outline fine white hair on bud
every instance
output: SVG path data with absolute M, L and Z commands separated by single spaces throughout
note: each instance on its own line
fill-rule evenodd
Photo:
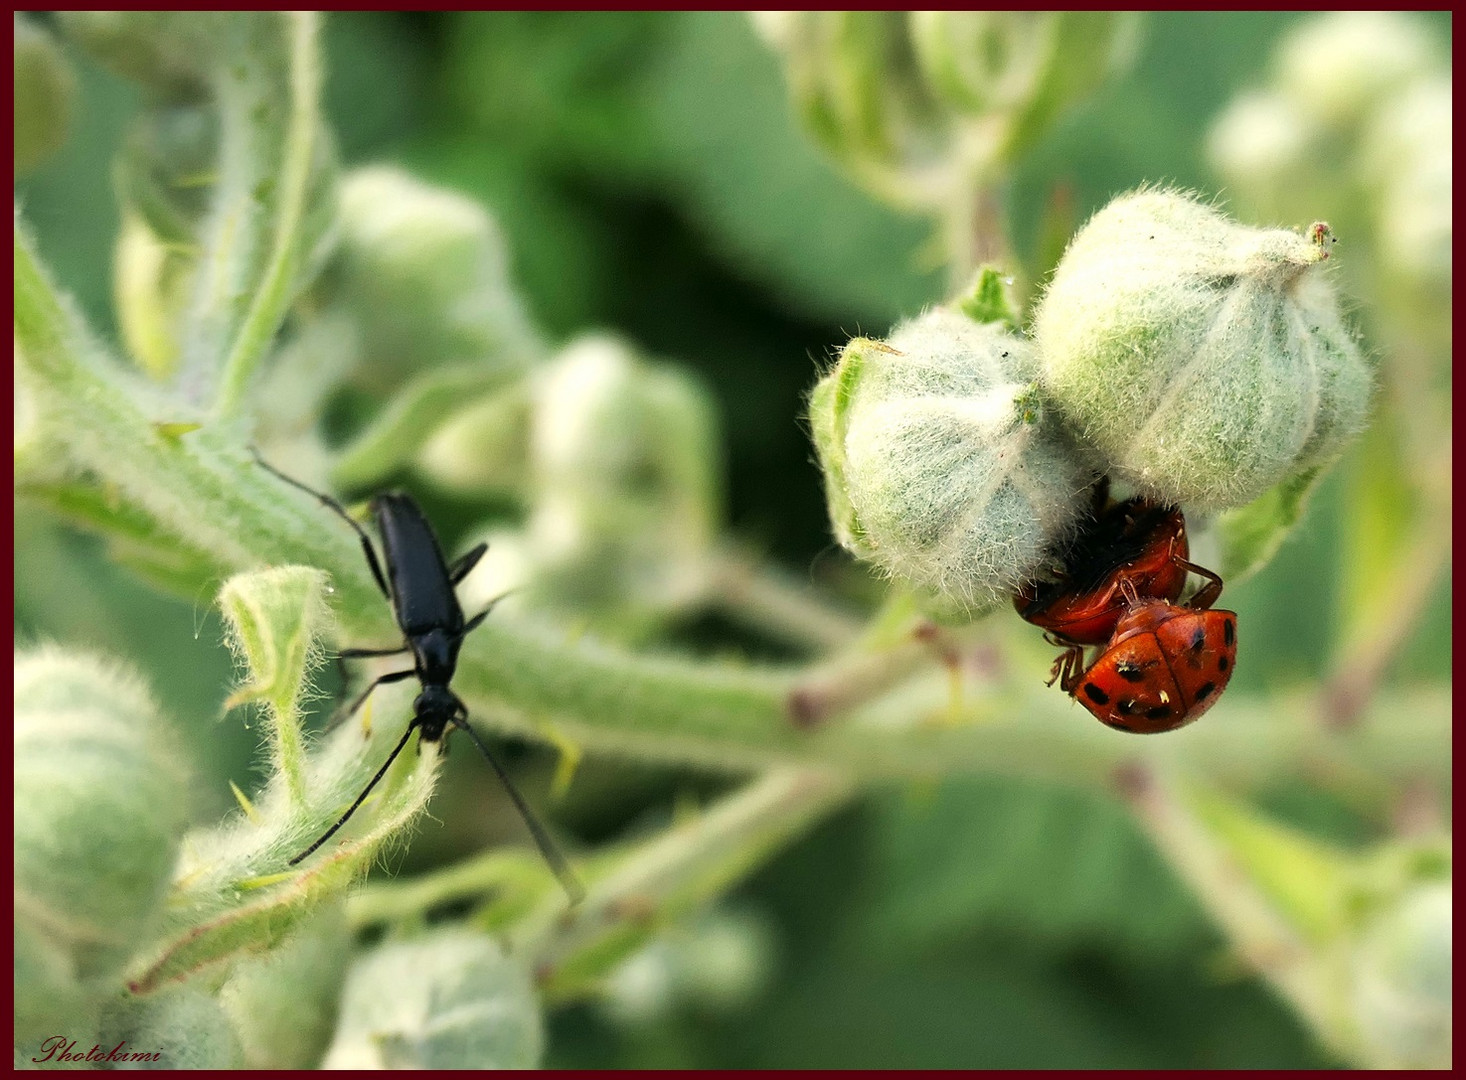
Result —
M 1365 423 L 1373 376 L 1340 313 L 1335 293 L 1320 269 L 1334 240 L 1326 225 L 1318 222 L 1304 233 L 1242 226 L 1184 193 L 1145 189 L 1117 198 L 1095 215 L 1071 242 L 1035 314 L 1034 331 L 1046 393 L 1083 441 L 1103 455 L 1110 473 L 1148 497 L 1209 513 L 1243 505 L 1294 475 L 1332 460 Z
M 17 916 L 39 929 L 74 962 L 77 974 L 84 978 L 113 970 L 137 944 L 137 937 L 161 909 L 186 816 L 184 773 L 176 761 L 156 705 L 140 681 L 117 666 L 87 655 L 47 648 L 16 655 L 15 672 L 15 886 Z
M 1046 548 L 1073 525 L 1083 508 L 1090 473 L 1052 429 L 1035 384 L 1038 366 L 1031 344 L 995 325 L 979 323 L 955 311 L 937 309 L 899 326 L 886 342 L 857 337 L 846 345 L 835 368 L 816 386 L 811 398 L 811 428 L 825 478 L 828 504 L 836 536 L 846 549 L 972 616 L 1006 602 L 1013 589 L 1036 571 Z
M 434 930 L 413 939 L 389 942 L 361 956 L 352 967 L 344 987 L 337 1030 L 323 1065 L 329 1069 L 403 1068 L 475 1068 L 524 1069 L 538 1066 L 543 1044 L 542 1023 L 529 974 L 488 935 L 464 928 Z
M 367 352 L 362 378 L 390 385 L 429 366 L 471 362 L 516 369 L 538 354 L 539 344 L 509 280 L 508 261 L 501 230 L 484 208 L 466 196 L 418 181 L 405 171 L 389 166 L 369 166 L 348 174 L 341 185 L 341 248 L 338 260 L 338 299 L 358 319 Z

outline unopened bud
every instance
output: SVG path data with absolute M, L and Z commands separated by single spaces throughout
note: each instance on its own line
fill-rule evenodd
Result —
M 1380 107 L 1366 130 L 1361 147 L 1360 181 L 1379 193 L 1376 211 L 1377 244 L 1383 261 L 1415 282 L 1449 288 L 1452 266 L 1452 173 L 1452 83 L 1449 76 L 1421 81 Z
M 1047 392 L 1084 441 L 1103 454 L 1111 474 L 1155 500 L 1213 512 L 1245 504 L 1279 483 L 1334 458 L 1365 423 L 1372 384 L 1371 372 L 1340 314 L 1337 299 L 1319 267 L 1333 241 L 1326 225 L 1316 224 L 1305 234 L 1245 227 L 1189 197 L 1170 191 L 1144 190 L 1117 198 L 1092 218 L 1073 240 L 1035 314 L 1034 332 Z
M 350 971 L 343 996 L 335 1040 L 323 1063 L 327 1069 L 396 1068 L 490 1069 L 533 1068 L 538 1065 L 543 1043 L 542 1023 L 529 977 L 488 935 L 464 929 L 439 930 L 415 939 L 384 944 L 359 959 Z
M 1276 58 L 1276 86 L 1312 118 L 1334 129 L 1360 124 L 1375 105 L 1425 72 L 1439 67 L 1439 53 L 1429 33 L 1417 15 L 1394 11 L 1346 11 L 1316 15 L 1297 25 L 1280 48 Z
M 1387 1068 L 1450 1068 L 1452 1053 L 1452 888 L 1449 881 L 1415 885 L 1370 923 L 1355 955 L 1354 1007 L 1362 1036 L 1372 1053 L 1371 1065 Z
M 14 165 L 17 173 L 29 172 L 54 153 L 63 143 L 68 132 L 75 95 L 75 75 L 69 63 L 48 31 L 31 18 L 16 12 L 14 18 Z
M 93 657 L 48 649 L 17 655 L 15 674 L 15 876 L 17 911 L 71 954 L 82 976 L 112 970 L 136 947 L 140 933 L 161 908 L 188 808 L 178 795 L 185 789 L 156 704 L 137 678 Z
M 998 605 L 1038 569 L 1045 550 L 1076 523 L 1090 476 L 1053 428 L 1035 383 L 1037 363 L 1030 344 L 994 325 L 983 325 L 952 311 L 936 310 L 899 326 L 886 343 L 859 337 L 844 347 L 838 364 L 812 393 L 810 418 L 836 537 L 852 553 L 974 615 Z
M 368 379 L 387 388 L 426 367 L 471 362 L 517 367 L 527 364 L 539 347 L 509 279 L 507 255 L 499 228 L 482 206 L 461 194 L 424 184 L 398 168 L 379 166 L 360 169 L 343 179 L 340 203 L 339 299 L 361 324 Z

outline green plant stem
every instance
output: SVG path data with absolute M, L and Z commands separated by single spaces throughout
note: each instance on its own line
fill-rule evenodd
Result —
M 312 167 L 321 133 L 317 110 L 321 79 L 317 37 L 320 17 L 312 11 L 285 13 L 289 28 L 290 73 L 289 77 L 290 111 L 280 169 L 280 200 L 269 239 L 270 251 L 262 276 L 255 285 L 250 305 L 228 348 L 215 405 L 217 416 L 234 416 L 241 407 L 251 379 L 279 329 L 298 283 L 302 251 L 301 225 L 309 192 Z M 249 118 L 241 115 L 234 123 L 249 124 Z
M 935 670 L 804 732 L 791 721 L 790 694 L 807 674 L 804 669 L 736 668 L 628 655 L 586 642 L 560 641 L 491 619 L 464 645 L 456 684 L 477 717 L 503 730 L 534 738 L 541 717 L 590 752 L 607 751 L 645 759 L 727 768 L 751 768 L 783 762 L 839 767 L 865 778 L 925 778 L 991 772 L 1018 773 L 1091 786 L 1107 786 L 1116 768 L 1138 759 L 1198 769 L 1222 781 L 1253 787 L 1303 772 L 1349 772 L 1366 767 L 1376 775 L 1406 778 L 1421 774 L 1446 776 L 1449 766 L 1435 750 L 1450 728 L 1450 696 L 1447 687 L 1402 693 L 1371 704 L 1353 731 L 1329 732 L 1316 723 L 1310 695 L 1228 696 L 1226 723 L 1202 723 L 1160 739 L 1126 736 L 1094 723 L 1068 697 L 1044 686 L 1040 674 L 979 688 L 981 695 L 953 710 L 947 672 Z
M 1360 622 L 1364 630 L 1344 647 L 1321 693 L 1324 722 L 1343 727 L 1353 724 L 1416 627 L 1429 601 L 1449 573 L 1452 561 L 1451 524 L 1448 508 L 1444 514 L 1426 512 L 1412 542 L 1394 562 L 1389 584 L 1377 593 L 1389 601 L 1379 605 L 1374 617 Z
M 782 572 L 760 563 L 744 551 L 727 547 L 709 556 L 709 598 L 725 609 L 728 614 L 753 628 L 799 645 L 822 651 L 849 645 L 863 631 L 862 623 L 852 615 L 833 606 L 826 597 Z
M 1131 777 L 1126 791 L 1138 821 L 1174 869 L 1225 932 L 1232 948 L 1250 968 L 1263 976 L 1307 1023 L 1310 1030 L 1333 1043 L 1336 1050 L 1348 1051 L 1348 1037 L 1342 1038 L 1348 1006 L 1333 989 L 1341 980 L 1328 969 L 1329 958 L 1315 950 L 1281 917 L 1266 897 L 1219 844 L 1173 789 L 1174 780 L 1159 771 L 1139 771 Z
M 1093 724 L 1067 697 L 1042 685 L 1041 671 L 977 687 L 974 698 L 953 711 L 946 673 L 936 670 L 899 685 L 883 679 L 869 701 L 844 701 L 845 711 L 806 731 L 795 726 L 791 695 L 822 669 L 747 667 L 630 654 L 588 641 L 490 618 L 464 645 L 455 686 L 482 721 L 535 739 L 545 719 L 587 750 L 739 770 L 794 763 L 844 769 L 860 777 L 929 777 L 990 771 L 1036 775 L 1085 784 L 1106 784 L 1117 765 L 1137 759 L 1202 770 L 1217 779 L 1248 786 L 1306 772 L 1364 770 L 1389 776 L 1443 775 L 1449 766 L 1437 749 L 1449 732 L 1449 689 L 1403 691 L 1371 704 L 1351 732 L 1328 732 L 1312 720 L 1315 711 L 1305 698 L 1229 696 L 1216 718 L 1162 738 L 1135 738 Z M 263 473 L 242 449 L 248 433 L 231 426 L 209 424 L 176 440 L 160 436 L 138 401 L 159 403 L 86 344 L 86 332 L 57 300 L 20 232 L 16 233 L 16 336 L 24 373 L 50 423 L 66 433 L 73 464 L 90 470 L 189 544 L 239 569 L 292 563 L 322 567 L 332 575 L 334 606 L 348 644 L 385 645 L 399 638 L 389 611 L 372 581 L 355 538 L 310 500 Z
M 1011 273 L 1016 271 L 1006 233 L 1005 208 L 1000 188 L 986 177 L 986 169 L 969 165 L 952 185 L 952 193 L 946 200 L 942 226 L 948 258 L 948 296 L 956 295 L 969 287 L 978 268 L 985 264 L 1001 267 Z
M 674 919 L 717 896 L 853 792 L 850 782 L 825 770 L 777 769 L 767 772 L 701 814 L 679 823 L 620 857 L 590 885 L 587 900 L 568 913 L 561 914 L 559 905 L 543 908 L 540 918 L 525 920 L 515 934 L 517 946 L 536 958 L 542 980 L 553 982 L 553 973 L 579 952 L 587 952 L 619 922 L 653 923 Z

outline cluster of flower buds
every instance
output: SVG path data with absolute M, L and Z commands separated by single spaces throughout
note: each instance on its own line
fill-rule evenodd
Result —
M 1030 339 L 971 316 L 976 309 L 933 311 L 898 327 L 885 342 L 853 339 L 811 397 L 811 422 L 836 536 L 845 547 L 887 573 L 975 614 L 997 605 L 1018 583 L 1033 576 L 1082 515 L 1089 481 L 1102 473 L 1155 502 L 1214 512 L 1245 505 L 1278 485 L 1330 462 L 1364 425 L 1373 376 L 1343 320 L 1323 267 L 1333 241 L 1327 226 L 1317 223 L 1305 233 L 1244 227 L 1185 193 L 1145 189 L 1113 200 L 1074 237 L 1036 311 Z
M 1065 108 L 1087 96 L 1131 61 L 1139 37 L 1135 13 L 1095 12 L 971 12 L 779 11 L 754 13 L 755 26 L 784 59 L 795 108 L 814 137 L 863 184 L 879 196 L 899 204 L 935 206 L 949 195 L 952 183 L 1010 161 L 1034 143 Z
M 635 638 L 699 597 L 706 584 L 706 559 L 718 532 L 721 502 L 717 426 L 706 390 L 677 369 L 643 360 L 626 342 L 602 334 L 576 339 L 517 388 L 486 398 L 432 444 L 435 473 L 444 473 L 450 451 L 485 477 L 520 469 L 528 514 L 522 531 L 490 533 L 488 553 L 474 579 L 489 597 L 514 588 L 505 610 L 547 610 L 588 619 L 600 631 Z M 510 439 L 493 422 L 512 419 Z
M 1253 212 L 1285 222 L 1321 212 L 1353 238 L 1372 239 L 1384 269 L 1404 276 L 1411 284 L 1449 287 L 1451 260 L 1451 79 L 1448 56 L 1418 14 L 1389 11 L 1353 11 L 1322 14 L 1303 20 L 1275 52 L 1269 83 L 1239 96 L 1217 121 L 1209 140 L 1210 159 L 1229 187 Z

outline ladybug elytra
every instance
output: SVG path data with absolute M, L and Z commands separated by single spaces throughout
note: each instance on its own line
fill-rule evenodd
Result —
M 1236 613 L 1209 607 L 1221 595 L 1220 577 L 1184 560 L 1184 568 L 1211 579 L 1185 607 L 1138 596 L 1127 581 L 1121 584 L 1128 606 L 1106 648 L 1087 669 L 1083 669 L 1083 646 L 1072 645 L 1056 661 L 1051 678 L 1106 725 L 1136 734 L 1168 732 L 1195 721 L 1211 707 L 1230 681 L 1236 658 Z

